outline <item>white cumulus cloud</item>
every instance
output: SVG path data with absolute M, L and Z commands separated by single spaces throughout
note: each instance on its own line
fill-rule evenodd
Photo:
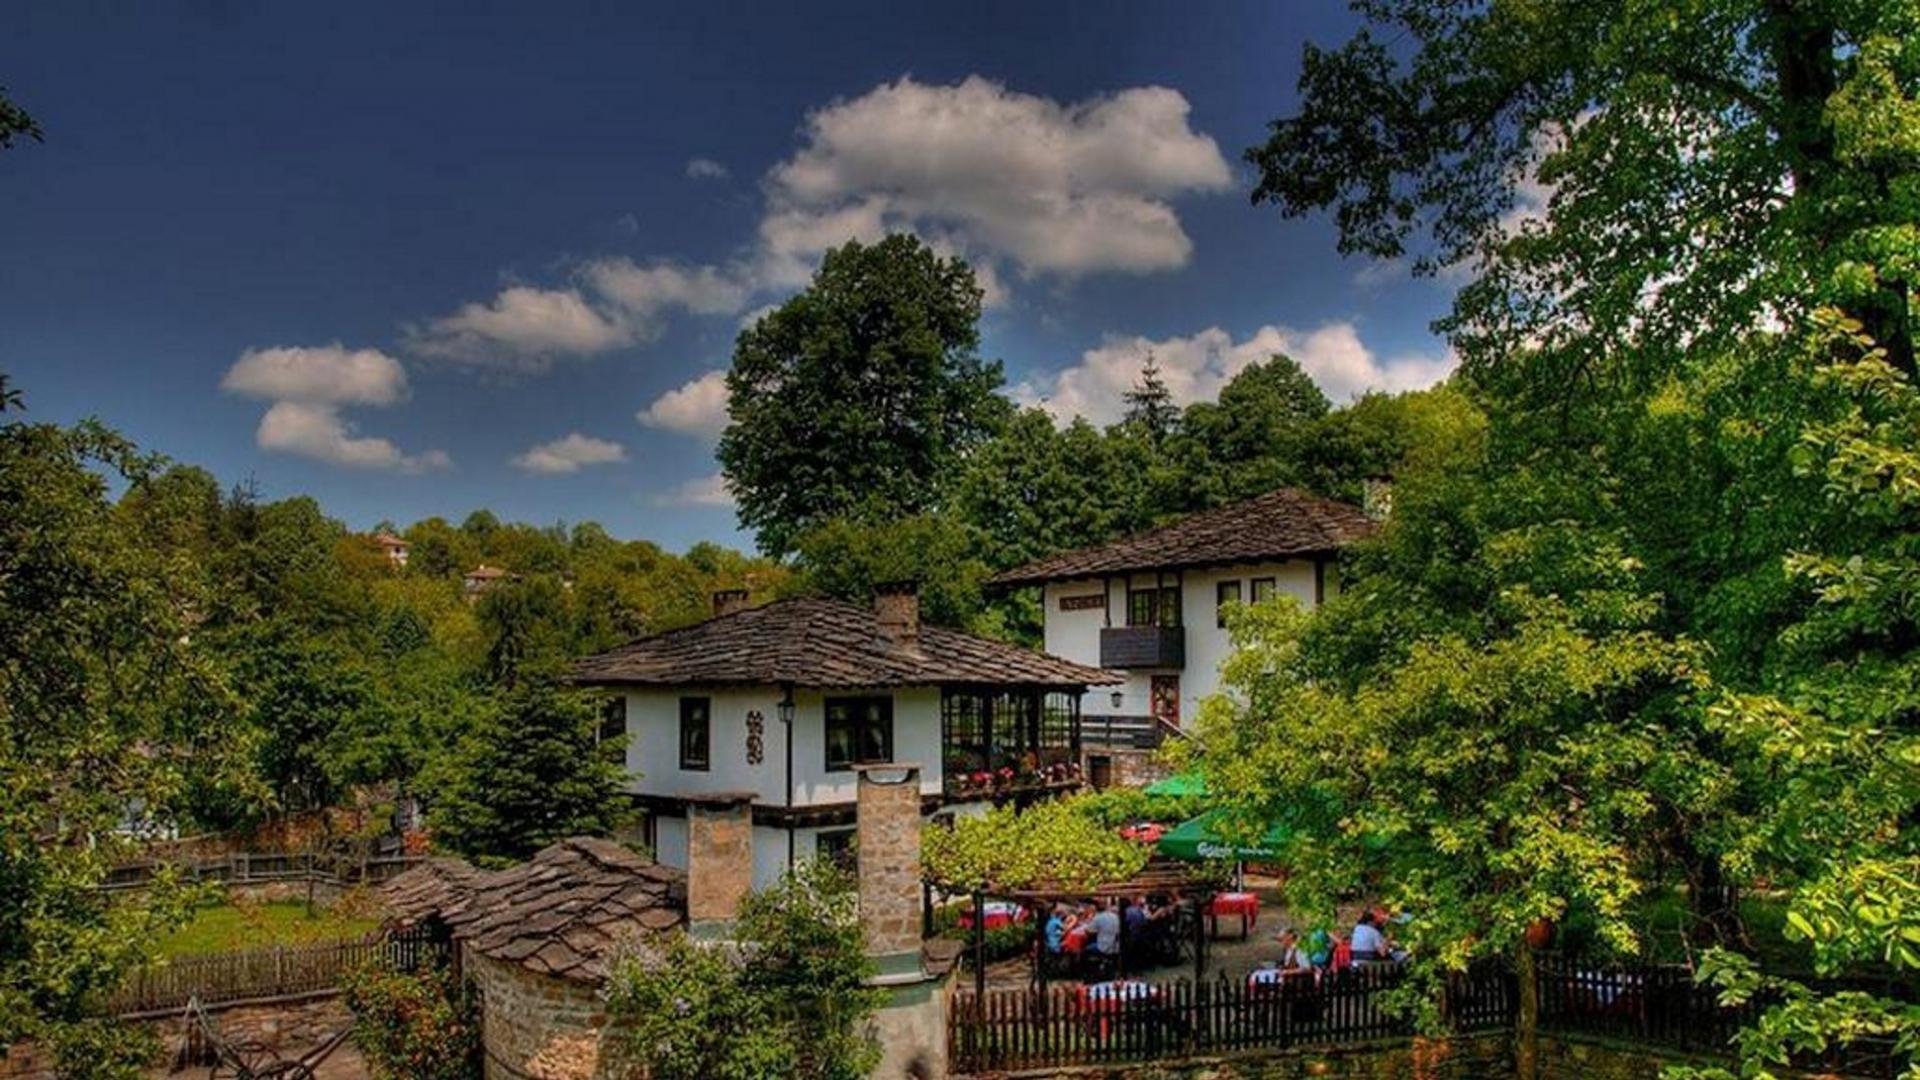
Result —
M 1189 336 L 1154 340 L 1143 337 L 1114 337 L 1085 352 L 1077 364 L 1048 376 L 1023 382 L 1012 388 L 1015 398 L 1025 404 L 1038 404 L 1063 421 L 1080 414 L 1097 423 L 1112 423 L 1125 412 L 1124 395 L 1137 381 L 1150 354 L 1176 404 L 1215 399 L 1224 385 L 1246 367 L 1278 353 L 1292 357 L 1336 403 L 1370 390 L 1398 391 L 1428 387 L 1447 377 L 1458 362 L 1451 353 L 1419 354 L 1382 358 L 1364 344 L 1352 323 L 1337 320 L 1307 332 L 1267 324 L 1239 342 L 1229 332 L 1214 326 Z
M 565 474 L 577 472 L 584 466 L 622 462 L 627 458 L 625 448 L 619 443 L 574 432 L 563 437 L 531 448 L 512 459 L 512 465 L 525 471 L 548 474 Z
M 730 171 L 723 163 L 704 157 L 696 157 L 689 160 L 685 167 L 685 174 L 688 178 L 696 180 L 724 180 L 730 176 Z
M 651 333 L 653 320 L 667 309 L 678 308 L 697 314 L 732 314 L 742 309 L 748 296 L 748 286 L 737 278 L 714 267 L 689 268 L 667 263 L 640 266 L 629 258 L 621 257 L 593 261 L 582 268 L 582 277 L 600 297 L 639 323 L 642 330 Z
M 385 406 L 405 399 L 409 385 L 400 362 L 376 349 L 350 350 L 337 343 L 311 347 L 272 347 L 246 350 L 224 376 L 220 387 L 228 392 L 266 400 Z
M 220 386 L 227 392 L 272 402 L 256 429 L 256 444 L 266 451 L 296 455 L 347 467 L 413 472 L 449 467 L 451 460 L 440 449 L 409 455 L 385 438 L 359 436 L 340 410 L 348 406 L 390 407 L 408 397 L 406 373 L 398 361 L 376 349 L 349 349 L 336 343 L 323 346 L 282 346 L 246 350 L 224 375 Z
M 735 502 L 722 474 L 714 473 L 686 481 L 667 492 L 655 496 L 650 500 L 655 506 L 672 507 L 698 506 L 707 507 L 732 507 Z
M 469 302 L 451 314 L 431 320 L 427 325 L 407 328 L 407 347 L 420 355 L 481 368 L 532 373 L 546 369 L 557 357 L 597 353 L 630 343 L 636 334 L 624 320 L 590 305 L 577 289 L 551 289 L 517 285 L 502 289 L 490 303 Z
M 902 228 L 940 239 L 977 259 L 1009 259 L 1024 273 L 1148 272 L 1181 267 L 1193 247 L 1170 201 L 1181 195 L 1225 190 L 1232 174 L 1214 139 L 1192 129 L 1186 97 L 1164 87 L 1140 87 L 1067 105 L 974 76 L 954 85 L 936 87 L 907 77 L 813 112 L 806 123 L 804 147 L 767 175 L 768 210 L 760 229 L 769 279 L 789 282 L 829 246 Z
M 728 394 L 725 371 L 715 369 L 661 395 L 636 415 L 639 422 L 650 427 L 709 438 L 717 438 L 728 422 Z
M 268 451 L 291 454 L 346 467 L 412 472 L 447 468 L 452 463 L 444 451 L 432 450 L 415 455 L 405 454 L 386 438 L 358 436 L 333 404 L 287 400 L 274 403 L 262 417 L 256 433 L 256 444 Z

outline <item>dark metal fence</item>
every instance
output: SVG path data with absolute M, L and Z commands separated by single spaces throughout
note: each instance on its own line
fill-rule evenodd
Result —
M 136 970 L 106 1005 L 110 1015 L 129 1016 L 177 1010 L 196 998 L 204 1006 L 336 991 L 350 972 L 373 963 L 384 963 L 401 970 L 415 970 L 424 963 L 445 961 L 450 946 L 446 938 L 421 927 L 382 936 L 326 944 L 268 948 L 176 958 Z
M 1411 1021 L 1382 1007 L 1378 995 L 1401 985 L 1407 974 L 1400 968 L 1354 969 L 1321 979 L 1293 978 L 1274 984 L 1253 983 L 1246 977 L 1129 983 L 1122 996 L 1102 996 L 1099 989 L 1073 985 L 957 994 L 949 1015 L 950 1068 L 960 1074 L 1123 1063 L 1252 1050 L 1357 1042 L 1412 1034 Z M 1510 974 L 1492 970 L 1450 980 L 1444 1005 L 1456 1031 L 1472 1032 L 1510 1027 L 1516 1006 L 1517 992 Z

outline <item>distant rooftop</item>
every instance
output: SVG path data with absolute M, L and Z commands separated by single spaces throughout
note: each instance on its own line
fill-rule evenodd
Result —
M 693 626 L 649 636 L 575 664 L 574 681 L 590 685 L 792 684 L 812 688 L 880 687 L 977 683 L 1081 687 L 1121 682 L 1120 676 L 1036 651 L 926 624 L 910 635 L 890 632 L 871 608 L 828 599 L 794 598 L 724 614 Z
M 1353 542 L 1373 535 L 1379 526 L 1361 508 L 1291 488 L 1282 488 L 1246 501 L 1189 515 L 1171 524 L 1107 543 L 1052 555 L 995 576 L 989 584 L 1010 587 L 1139 571 L 1166 570 L 1255 562 L 1332 553 Z

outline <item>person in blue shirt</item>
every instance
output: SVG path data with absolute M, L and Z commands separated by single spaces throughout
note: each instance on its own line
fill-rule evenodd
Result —
M 1069 928 L 1068 915 L 1064 904 L 1056 904 L 1044 926 L 1044 934 L 1045 946 L 1050 953 L 1058 954 L 1063 950 L 1065 936 Z

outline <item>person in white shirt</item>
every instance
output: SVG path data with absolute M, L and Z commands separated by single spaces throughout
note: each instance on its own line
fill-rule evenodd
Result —
M 1280 953 L 1277 963 L 1278 970 L 1284 975 L 1289 975 L 1303 973 L 1311 970 L 1311 964 L 1303 950 L 1299 946 L 1298 935 L 1291 927 L 1281 929 L 1276 939 L 1280 947 Z
M 1369 911 L 1361 915 L 1351 936 L 1351 953 L 1354 961 L 1375 961 L 1392 959 L 1385 936 L 1376 925 L 1373 913 Z

